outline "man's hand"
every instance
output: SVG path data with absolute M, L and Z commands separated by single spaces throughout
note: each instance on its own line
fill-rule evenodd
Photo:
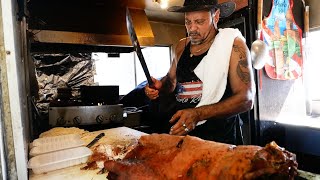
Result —
M 172 123 L 176 123 L 171 127 L 170 134 L 175 135 L 185 135 L 187 134 L 195 128 L 197 123 L 198 122 L 200 121 L 199 116 L 196 109 L 195 108 L 191 108 L 189 109 L 179 110 L 174 114 L 169 122 Z
M 150 88 L 149 84 L 147 84 L 144 90 L 146 95 L 149 99 L 153 100 L 159 97 L 159 90 L 162 86 L 162 82 L 161 81 L 156 79 L 152 77 L 151 78 L 153 82 L 153 86 L 151 87 Z

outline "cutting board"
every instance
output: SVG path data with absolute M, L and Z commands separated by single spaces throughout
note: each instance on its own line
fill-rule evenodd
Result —
M 106 174 L 102 174 L 98 175 L 97 172 L 100 170 L 79 170 L 87 164 L 82 164 L 80 165 L 74 166 L 62 169 L 49 172 L 42 174 L 35 174 L 30 170 L 29 176 L 29 180 L 85 180 L 106 180 Z M 105 136 L 99 140 L 96 144 L 91 147 L 91 149 L 100 144 L 109 144 L 114 145 L 112 144 L 124 145 L 129 143 L 133 141 L 137 141 L 142 135 L 148 135 L 144 133 L 130 128 L 124 127 L 115 128 L 91 132 L 81 138 L 85 141 L 86 145 L 93 140 L 97 135 L 103 132 L 105 133 Z

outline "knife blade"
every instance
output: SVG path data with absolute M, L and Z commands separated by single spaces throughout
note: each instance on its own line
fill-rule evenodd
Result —
M 131 16 L 129 10 L 128 6 L 126 9 L 126 23 L 129 36 L 135 51 L 137 55 L 144 72 L 147 79 L 148 83 L 150 87 L 154 87 L 152 86 L 154 85 L 152 80 L 148 69 L 143 55 L 141 49 L 139 42 L 137 38 L 135 30 L 133 25 Z
M 90 148 L 92 146 L 97 142 L 104 136 L 105 136 L 105 133 L 101 133 L 95 137 L 86 147 Z

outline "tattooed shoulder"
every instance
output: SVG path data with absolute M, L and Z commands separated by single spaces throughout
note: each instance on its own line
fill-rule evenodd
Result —
M 247 84 L 250 82 L 250 70 L 248 67 L 247 50 L 246 48 L 242 46 L 237 43 L 236 42 L 233 46 L 233 50 L 235 54 L 235 58 L 237 58 L 238 59 L 236 71 L 238 76 L 241 80 L 243 82 Z

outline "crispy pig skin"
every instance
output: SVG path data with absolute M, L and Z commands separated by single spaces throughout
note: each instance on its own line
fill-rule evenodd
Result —
M 115 161 L 107 161 L 104 163 L 105 169 L 109 171 L 108 179 L 137 179 L 146 180 L 151 179 L 155 180 L 160 179 L 177 179 L 181 180 L 188 179 L 224 179 L 254 179 L 271 177 L 279 173 L 285 179 L 291 179 L 295 174 L 297 169 L 297 165 L 294 154 L 284 150 L 274 143 L 269 144 L 265 147 L 248 145 L 238 146 L 210 141 L 206 141 L 196 137 L 188 136 L 175 136 L 164 134 L 153 134 L 141 137 L 136 147 L 130 152 L 126 156 L 123 160 Z

